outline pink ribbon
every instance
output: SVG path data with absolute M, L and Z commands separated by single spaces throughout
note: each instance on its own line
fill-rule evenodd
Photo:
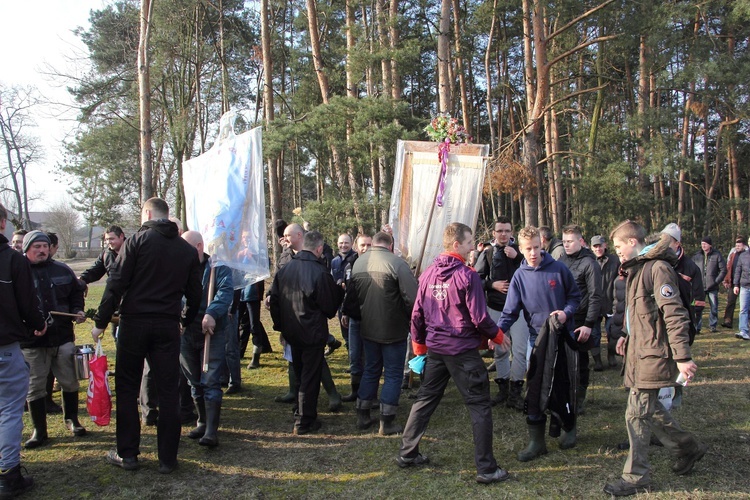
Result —
M 447 137 L 445 141 L 440 143 L 438 156 L 441 163 L 440 181 L 436 203 L 438 207 L 443 207 L 443 197 L 445 189 L 445 181 L 447 174 L 447 167 L 448 155 L 450 152 L 450 141 Z

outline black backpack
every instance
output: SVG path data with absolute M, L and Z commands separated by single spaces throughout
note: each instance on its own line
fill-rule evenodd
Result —
M 697 331 L 695 325 L 695 321 L 696 317 L 692 294 L 692 287 L 689 281 L 682 279 L 678 274 L 677 278 L 679 291 L 681 300 L 689 315 L 689 345 L 693 344 Z M 653 283 L 652 268 L 655 261 L 649 260 L 644 264 L 642 272 L 643 282 L 647 289 L 651 291 L 653 297 Z

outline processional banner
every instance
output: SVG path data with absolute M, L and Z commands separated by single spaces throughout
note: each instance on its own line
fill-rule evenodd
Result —
M 432 263 L 435 257 L 443 251 L 442 238 L 444 228 L 451 222 L 461 222 L 475 229 L 480 206 L 489 146 L 474 144 L 451 144 L 417 141 L 397 141 L 396 163 L 389 215 L 389 223 L 392 228 L 396 248 L 418 275 Z M 443 175 L 443 163 L 439 156 L 439 151 L 446 151 L 446 168 Z
M 236 289 L 270 277 L 267 242 L 261 126 L 239 135 L 235 135 L 233 124 L 237 114 L 231 111 L 222 115 L 219 138 L 209 151 L 186 162 L 183 167 L 183 182 L 185 190 L 188 227 L 202 233 L 206 253 L 211 254 L 211 265 L 226 265 L 234 270 L 233 282 Z

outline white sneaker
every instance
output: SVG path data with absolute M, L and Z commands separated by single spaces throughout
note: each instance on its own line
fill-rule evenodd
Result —
M 742 332 L 741 337 L 743 340 L 747 340 L 750 341 L 750 335 L 747 333 Z
M 743 338 L 743 333 L 741 332 L 736 332 L 734 335 L 735 337 L 739 339 Z

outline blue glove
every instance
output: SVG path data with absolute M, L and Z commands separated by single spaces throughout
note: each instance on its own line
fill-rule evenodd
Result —
M 408 364 L 410 368 L 414 373 L 419 374 L 423 373 L 426 361 L 426 355 L 419 355 L 411 359 Z

